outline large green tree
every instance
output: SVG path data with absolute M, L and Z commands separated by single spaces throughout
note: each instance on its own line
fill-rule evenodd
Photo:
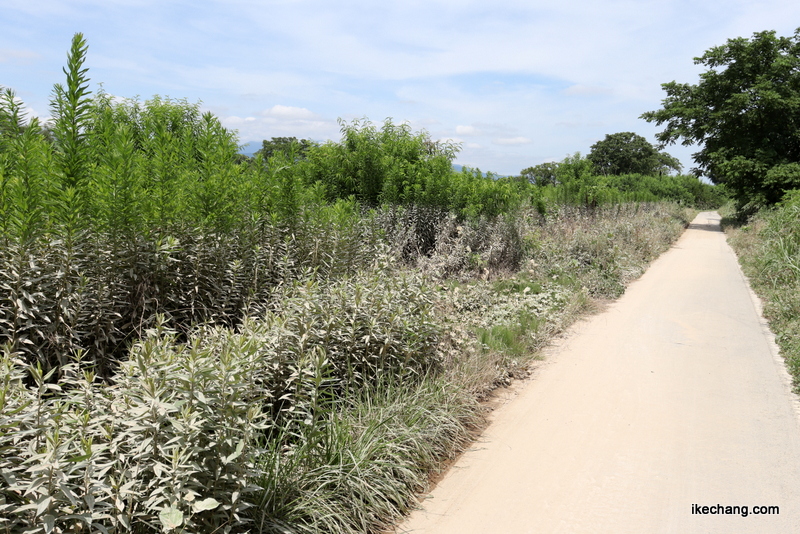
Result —
M 656 136 L 664 146 L 680 141 L 686 146 L 699 145 L 700 149 L 693 157 L 698 166 L 694 171 L 728 187 L 737 200 L 740 208 L 756 207 L 777 202 L 786 190 L 800 187 L 800 29 L 791 37 L 778 37 L 774 31 L 756 32 L 752 38 L 729 39 L 726 44 L 709 49 L 704 55 L 694 59 L 695 63 L 708 67 L 696 85 L 674 82 L 661 85 L 667 93 L 660 110 L 644 113 L 641 118 L 666 128 Z
M 643 137 L 632 132 L 621 132 L 608 135 L 602 140 L 591 146 L 591 151 L 587 157 L 598 174 L 607 175 L 639 174 L 646 175 L 659 175 L 667 173 L 672 170 L 680 171 L 681 166 L 678 160 L 668 154 L 659 151 Z

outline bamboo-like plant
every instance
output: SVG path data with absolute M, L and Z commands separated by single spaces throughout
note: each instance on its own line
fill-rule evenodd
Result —
M 87 76 L 88 68 L 84 67 L 88 47 L 82 33 L 75 33 L 68 56 L 67 66 L 63 70 L 67 77 L 65 86 L 57 83 L 54 87 L 51 108 L 54 120 L 53 132 L 56 143 L 56 160 L 61 180 L 61 191 L 67 204 L 64 208 L 63 222 L 69 230 L 77 227 L 85 213 L 85 207 L 90 176 L 89 167 L 90 153 L 86 130 L 90 116 L 91 102 Z

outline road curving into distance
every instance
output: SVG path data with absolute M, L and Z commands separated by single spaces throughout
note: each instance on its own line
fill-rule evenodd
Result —
M 607 310 L 576 325 L 559 345 L 550 350 L 546 362 L 497 409 L 485 434 L 456 464 L 397 532 L 442 534 L 531 533 L 800 533 L 800 414 L 796 397 L 790 393 L 789 379 L 734 254 L 719 227 L 719 216 L 712 211 L 699 214 L 674 247 L 662 256 Z

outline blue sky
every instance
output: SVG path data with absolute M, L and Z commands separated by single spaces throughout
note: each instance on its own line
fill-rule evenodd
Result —
M 390 1 L 246 0 L 209 1 L 131 0 L 4 0 L 0 18 L 0 85 L 13 88 L 32 114 L 48 118 L 51 87 L 64 79 L 62 69 L 73 33 L 82 31 L 89 45 L 87 64 L 94 91 L 101 82 L 105 91 L 116 96 L 148 98 L 154 95 L 185 98 L 215 113 L 227 127 L 238 130 L 241 143 L 279 136 L 339 140 L 339 119 L 367 118 L 378 124 L 388 117 L 428 131 L 433 138 L 460 141 L 462 148 L 455 162 L 503 174 L 517 174 L 523 167 L 560 159 L 577 151 L 587 153 L 591 145 L 611 132 L 634 131 L 653 141 L 656 128 L 638 118 L 641 112 L 658 109 L 664 95 L 659 84 L 673 80 L 695 83 L 701 70 L 691 59 L 727 39 L 769 29 L 790 36 L 800 24 L 800 3 L 796 0 L 563 0 L 559 2 L 501 0 L 487 1 L 431 0 Z M 667 149 L 690 168 L 692 149 L 677 146 Z

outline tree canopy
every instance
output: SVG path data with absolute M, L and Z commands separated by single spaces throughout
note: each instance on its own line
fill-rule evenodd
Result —
M 680 141 L 687 146 L 698 144 L 700 149 L 693 157 L 698 166 L 693 172 L 709 177 L 714 183 L 726 185 L 737 200 L 740 208 L 767 205 L 778 201 L 786 190 L 800 187 L 800 29 L 791 37 L 777 37 L 774 31 L 757 32 L 750 38 L 729 39 L 724 45 L 711 48 L 693 61 L 709 68 L 695 85 L 673 81 L 661 85 L 667 94 L 662 109 L 644 113 L 641 118 L 666 128 L 655 137 L 665 146 Z
M 301 139 L 299 140 L 295 137 L 272 137 L 271 140 L 262 140 L 262 148 L 255 153 L 256 155 L 261 154 L 265 161 L 277 153 L 282 152 L 288 155 L 294 153 L 294 159 L 304 159 L 307 152 L 311 147 L 317 144 L 308 139 Z
M 538 186 L 551 185 L 555 185 L 557 182 L 557 174 L 559 163 L 555 162 L 546 162 L 541 164 L 523 169 L 520 175 L 527 179 L 530 183 Z
M 668 173 L 672 170 L 681 171 L 681 165 L 677 159 L 664 152 L 660 152 L 643 137 L 632 132 L 622 132 L 608 135 L 604 139 L 591 146 L 591 151 L 587 157 L 592 164 L 596 173 L 604 175 L 641 174 L 654 176 Z

